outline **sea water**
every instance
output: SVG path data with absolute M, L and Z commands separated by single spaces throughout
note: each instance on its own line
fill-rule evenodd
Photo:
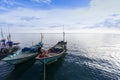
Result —
M 64 58 L 60 60 L 56 63 L 49 65 L 46 66 L 46 80 L 120 80 L 120 34 L 74 34 L 70 33 L 72 34 L 66 34 L 67 48 L 68 49 L 67 54 Z M 44 77 L 43 70 L 43 65 L 38 61 L 36 61 L 30 65 L 26 65 L 28 64 L 26 63 L 20 67 L 15 69 L 14 72 L 9 75 L 8 80 L 43 80 L 43 75 Z M 12 34 L 12 40 L 16 42 L 20 42 L 22 44 L 19 46 L 24 47 L 28 47 L 38 43 L 41 40 L 40 35 L 41 34 L 29 33 L 25 33 L 20 34 Z M 44 41 L 44 49 L 46 49 L 46 50 L 55 45 L 58 41 L 62 40 L 62 34 L 50 34 L 46 33 L 45 35 L 44 33 L 43 43 Z M 27 62 L 30 63 L 30 62 L 31 61 Z

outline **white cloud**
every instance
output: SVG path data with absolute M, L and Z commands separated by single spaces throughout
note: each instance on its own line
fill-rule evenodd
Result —
M 2 0 L 0 1 L 4 4 L 5 3 L 10 5 L 19 4 L 14 0 Z
M 102 16 L 108 17 L 109 15 L 114 14 L 120 14 L 120 9 L 119 11 L 120 5 L 119 6 L 120 0 L 92 0 L 90 4 L 91 4 L 90 10 L 95 12 L 93 13 L 99 16 L 101 15 Z
M 108 28 L 104 25 L 102 25 L 102 28 L 100 23 L 104 23 L 107 19 L 111 19 L 113 22 L 120 19 L 120 9 L 119 11 L 120 5 L 119 6 L 120 0 L 91 0 L 90 7 L 86 8 L 68 9 L 59 9 L 43 10 L 36 10 L 25 8 L 19 8 L 10 12 L 6 13 L 0 15 L 0 23 L 3 23 L 14 24 L 11 26 L 13 31 L 22 32 L 40 32 L 41 30 L 43 31 L 50 32 L 52 31 L 53 33 L 53 30 L 57 32 L 62 30 L 62 26 L 64 23 L 66 31 L 71 32 L 91 32 L 115 32 L 119 30 L 117 29 L 115 25 L 111 28 Z M 35 0 L 33 1 L 39 2 L 43 1 L 47 2 L 51 2 L 51 0 Z M 22 20 L 26 18 L 28 19 L 31 19 L 31 17 L 35 19 L 31 20 Z M 110 15 L 116 14 L 119 16 L 112 16 Z M 0 26 L 9 26 L 4 24 Z M 53 28 L 49 26 L 57 26 Z
M 38 3 L 45 3 L 50 4 L 51 2 L 51 0 L 30 0 Z

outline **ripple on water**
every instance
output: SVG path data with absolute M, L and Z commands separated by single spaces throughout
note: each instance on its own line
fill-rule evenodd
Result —
M 69 66 L 69 68 L 66 68 L 70 70 L 66 70 L 70 72 L 65 74 L 71 74 L 69 73 L 74 74 L 76 74 L 78 78 L 79 75 L 79 78 L 78 79 L 84 80 L 88 79 L 86 80 L 97 80 L 95 79 L 100 80 L 119 80 L 120 77 L 118 73 L 117 75 L 118 70 L 116 73 L 116 68 L 114 67 L 112 62 L 106 59 L 91 58 L 86 56 L 80 56 L 79 54 L 79 56 L 71 54 L 68 54 L 66 60 L 65 58 L 66 64 L 63 66 L 67 66 L 65 67 Z M 77 80 L 76 78 L 75 80 Z
M 14 70 L 14 65 L 12 65 L 6 62 L 2 61 L 0 61 L 0 80 L 5 80 L 8 75 Z

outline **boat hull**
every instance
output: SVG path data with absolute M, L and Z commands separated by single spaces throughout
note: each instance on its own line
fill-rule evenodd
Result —
M 51 57 L 44 58 L 42 59 L 36 59 L 39 60 L 41 63 L 46 64 L 50 64 L 57 61 L 59 59 L 63 57 L 66 53 L 67 52 L 62 52 L 64 53 L 61 53 L 55 56 Z
M 16 65 L 27 61 L 36 57 L 38 55 L 36 54 L 26 57 L 14 59 L 5 60 L 6 62 Z
M 0 59 L 2 59 L 6 57 L 8 55 L 13 54 L 18 50 L 21 48 L 18 46 L 16 46 L 12 48 L 10 53 L 4 54 L 0 53 Z

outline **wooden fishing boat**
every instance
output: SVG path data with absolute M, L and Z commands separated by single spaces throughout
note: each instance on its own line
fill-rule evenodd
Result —
M 34 58 L 38 55 L 38 48 L 41 48 L 43 44 L 41 43 L 38 44 L 33 46 L 29 48 L 27 47 L 24 48 L 19 50 L 13 54 L 12 55 L 8 55 L 8 56 L 2 59 L 2 60 L 15 65 L 22 63 Z
M 13 53 L 14 52 L 15 52 L 20 49 L 19 45 L 18 47 L 19 43 L 15 43 L 12 41 L 11 40 L 11 34 L 9 32 L 9 35 L 7 37 L 7 43 L 6 40 L 3 34 L 2 29 L 1 31 L 1 35 L 2 39 L 0 41 L 0 59 L 1 59 L 7 56 L 8 55 Z
M 13 46 L 5 45 L 0 45 L 0 59 L 4 58 L 5 57 L 10 54 L 14 54 L 13 53 L 20 49 L 20 46 L 17 45 L 20 43 L 16 43 L 14 44 L 13 42 Z
M 39 54 L 36 58 L 36 59 L 45 64 L 49 64 L 55 62 L 56 61 L 64 55 L 65 55 L 67 50 L 66 47 L 67 42 L 61 41 L 59 42 L 54 46 L 46 51 L 45 51 L 41 54 Z

